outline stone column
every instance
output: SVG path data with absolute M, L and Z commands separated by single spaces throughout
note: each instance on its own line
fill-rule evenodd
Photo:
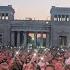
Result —
M 1 21 L 2 19 L 2 12 L 1 14 Z
M 37 37 L 37 33 L 34 33 L 34 44 L 36 48 Z
M 28 45 L 27 44 L 27 33 L 25 32 L 23 33 L 24 37 L 24 46 Z
M 4 18 L 6 21 L 6 13 L 4 13 Z
M 5 13 L 2 13 L 2 20 L 6 19 L 5 18 Z
M 58 18 L 56 14 L 56 21 L 58 21 Z
M 24 34 L 21 30 L 20 34 L 21 38 L 20 36 L 20 44 L 23 48 L 24 44 Z
M 62 15 L 60 15 L 60 21 L 62 21 Z
M 64 18 L 62 14 L 62 21 L 64 21 Z
M 65 21 L 67 21 L 67 18 L 65 14 Z
M 67 21 L 69 21 L 69 15 L 66 16 Z
M 40 46 L 43 47 L 43 33 L 41 33 L 41 39 Z
M 59 21 L 59 18 L 57 14 L 57 21 Z
M 61 21 L 64 21 L 62 20 L 63 18 L 61 14 L 61 16 Z
M 57 16 L 59 17 L 59 21 L 61 21 L 61 15 Z
M 0 21 L 1 19 L 1 12 L 0 14 Z
M 13 30 L 11 33 L 11 45 L 14 46 L 15 45 L 15 41 L 14 37 L 15 35 Z
M 17 32 L 17 47 L 21 46 L 20 45 L 20 32 Z
M 65 21 L 65 17 L 66 16 L 62 15 L 62 21 Z
M 46 47 L 51 47 L 49 46 L 50 42 L 49 33 L 47 33 L 46 36 Z
M 69 16 L 69 22 L 70 20 L 70 14 Z

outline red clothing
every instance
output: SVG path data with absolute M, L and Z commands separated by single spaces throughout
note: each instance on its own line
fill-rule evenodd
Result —
M 55 63 L 54 67 L 55 65 L 55 70 L 64 70 L 63 65 L 59 62 Z

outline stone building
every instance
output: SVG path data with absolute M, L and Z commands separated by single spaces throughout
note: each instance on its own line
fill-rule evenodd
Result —
M 70 8 L 60 7 L 58 7 L 52 6 L 50 13 L 51 13 L 51 36 L 52 40 L 51 38 L 52 42 L 52 46 L 58 46 L 65 47 L 69 47 L 70 45 Z
M 9 6 L 0 6 L 0 45 L 3 46 L 10 46 L 14 47 L 15 46 L 17 47 L 21 46 L 31 48 L 31 47 L 38 48 L 53 47 L 53 46 L 56 47 L 56 46 L 63 47 L 69 47 L 70 43 L 70 8 L 58 7 L 52 6 L 52 7 L 50 11 L 51 15 L 51 19 L 50 21 L 46 20 L 34 20 L 30 19 L 26 20 L 15 20 L 14 18 L 14 14 L 15 12 L 11 5 L 7 5 Z

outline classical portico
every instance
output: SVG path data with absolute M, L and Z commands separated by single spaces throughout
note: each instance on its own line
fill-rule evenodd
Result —
M 49 34 L 45 32 L 31 32 L 17 31 L 12 31 L 11 34 L 11 45 L 14 46 L 18 46 L 16 47 L 23 46 L 33 46 L 35 48 L 39 48 L 37 47 L 41 48 L 44 48 L 50 46 L 48 45 L 49 41 Z

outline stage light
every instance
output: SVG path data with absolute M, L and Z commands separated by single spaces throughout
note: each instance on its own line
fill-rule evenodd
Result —
M 46 51 L 46 49 L 43 50 Z
M 54 47 L 53 49 L 55 49 Z
M 59 51 L 57 54 L 60 55 Z
M 41 57 L 41 61 L 42 60 L 45 58 Z
M 59 51 L 59 48 L 58 49 Z
M 36 56 L 36 53 L 32 54 L 35 56 Z
M 28 53 L 30 50 L 27 50 Z
M 19 51 L 16 51 L 16 55 L 20 54 L 19 53 Z
M 63 51 L 64 51 L 64 49 L 60 49 Z
M 46 25 L 47 24 L 50 22 L 46 21 Z

